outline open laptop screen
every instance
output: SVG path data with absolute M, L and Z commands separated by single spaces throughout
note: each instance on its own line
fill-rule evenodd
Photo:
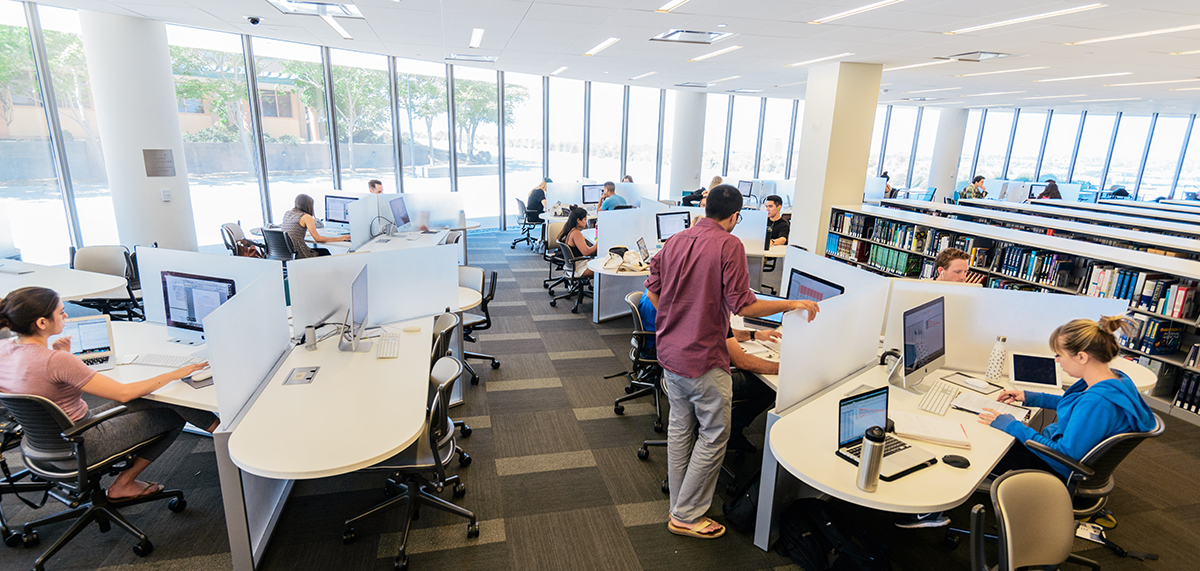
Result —
M 60 337 L 71 336 L 71 352 L 76 355 L 93 355 L 112 351 L 107 316 L 101 315 L 92 317 L 71 319 L 66 321 L 62 333 L 49 339 L 51 344 Z
M 839 401 L 838 432 L 839 448 L 855 442 L 863 437 L 866 430 L 873 426 L 885 427 L 887 419 L 888 388 L 887 386 L 843 399 Z
M 787 300 L 808 300 L 820 302 L 844 293 L 844 287 L 829 281 L 794 268 L 791 270 Z
M 781 327 L 784 313 L 783 312 L 763 317 L 750 317 L 744 318 L 745 322 L 767 327 L 772 328 L 776 328 Z M 783 300 L 783 298 L 766 294 L 756 293 L 756 298 L 760 300 Z

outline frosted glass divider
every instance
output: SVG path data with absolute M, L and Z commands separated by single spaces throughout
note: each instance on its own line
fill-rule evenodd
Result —
M 546 189 L 546 198 L 548 208 L 559 202 L 565 205 L 578 205 L 582 206 L 582 184 L 573 182 L 571 183 L 548 183 Z
M 289 332 L 282 277 L 282 273 L 264 275 L 236 293 L 234 297 L 208 315 L 203 321 L 220 415 L 224 422 L 232 422 L 256 392 L 280 357 L 291 348 L 291 336 Z
M 135 248 L 141 282 L 146 321 L 165 324 L 165 305 L 162 288 L 161 271 L 170 271 L 231 279 L 235 281 L 235 297 L 259 278 L 267 274 L 278 275 L 280 279 L 280 291 L 282 296 L 282 265 L 281 261 L 203 253 L 139 246 Z
M 450 227 L 458 227 L 459 212 L 465 210 L 462 195 L 458 193 L 404 193 L 405 204 L 411 220 L 415 223 L 423 223 L 431 228 Z M 390 207 L 381 204 L 381 210 L 386 210 L 390 219 Z
M 11 221 L 9 217 L 5 201 L 0 201 L 0 257 L 5 257 L 16 253 L 16 249 L 11 230 Z
M 844 288 L 846 293 L 856 291 L 868 285 L 888 282 L 887 278 L 859 268 L 802 250 L 798 247 L 792 246 L 787 249 L 784 261 L 783 268 L 781 296 L 785 296 L 790 287 L 791 273 L 793 269 L 798 269 L 813 276 L 825 279 Z
M 379 214 L 378 202 L 376 200 L 364 199 L 353 202 L 347 206 L 347 210 L 350 223 L 351 240 L 350 245 L 351 249 L 358 249 L 372 239 L 371 231 L 373 223 Z M 378 225 L 374 225 L 377 232 L 383 230 Z
M 597 223 L 597 257 L 603 257 L 607 255 L 610 248 L 620 245 L 635 251 L 637 239 L 646 237 L 644 225 L 645 214 L 642 209 L 630 209 L 603 211 L 598 212 Z M 651 239 L 657 238 L 652 234 Z M 651 243 L 648 238 L 647 243 Z
M 740 210 L 741 220 L 732 230 L 732 234 L 741 240 L 747 252 L 756 252 L 760 253 L 764 251 L 768 213 L 761 210 Z

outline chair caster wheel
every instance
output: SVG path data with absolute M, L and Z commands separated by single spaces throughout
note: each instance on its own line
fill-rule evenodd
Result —
M 464 453 L 460 453 L 458 462 L 460 466 L 465 467 L 469 466 L 472 462 L 472 458 L 468 454 Z
M 408 560 L 407 556 L 401 555 L 395 559 L 394 564 L 394 571 L 407 571 L 408 567 Z
M 181 498 L 177 498 L 169 501 L 168 504 L 168 508 L 171 512 L 175 513 L 179 513 L 183 512 L 187 508 L 187 501 Z
M 479 379 L 477 374 L 472 374 L 470 381 L 472 385 L 478 385 Z
M 470 437 L 473 431 L 471 427 L 464 425 L 460 430 L 461 435 L 465 438 L 466 437 Z
M 624 389 L 624 393 L 628 395 L 634 393 L 636 389 L 631 385 L 627 385 Z
M 962 539 L 956 534 L 946 533 L 941 542 L 942 546 L 950 550 L 955 550 L 959 545 Z
M 556 302 L 555 300 L 551 300 L 548 304 L 552 307 L 556 307 Z
M 620 404 L 616 404 L 614 407 L 614 413 L 618 415 L 623 415 L 624 411 L 624 407 Z
M 649 457 L 649 451 L 647 447 L 643 446 L 643 447 L 639 448 L 637 452 L 637 457 L 641 460 L 647 460 Z
M 515 249 L 515 244 L 511 245 L 510 244 L 510 249 Z
M 466 492 L 466 488 L 465 484 L 460 482 L 454 485 L 452 492 L 454 497 L 460 497 L 464 496 Z
M 468 525 L 467 538 L 478 538 L 480 534 L 479 525 L 478 523 L 470 523 Z
M 576 314 L 578 314 L 578 307 L 574 307 L 571 309 L 571 313 Z
M 555 295 L 553 289 L 549 289 L 548 291 L 548 295 L 553 296 Z
M 491 364 L 491 369 L 496 369 L 500 368 L 501 364 L 499 360 L 493 360 Z
M 22 535 L 5 527 L 2 532 L 4 542 L 6 546 L 13 548 L 20 546 L 22 542 Z
M 656 433 L 662 433 L 664 430 L 664 426 L 662 422 L 657 420 L 654 424 L 653 429 Z
M 662 483 L 661 488 L 662 493 L 667 494 L 671 493 L 670 492 L 669 481 L 668 479 L 664 479 Z
M 22 535 L 21 538 L 22 546 L 26 548 L 31 548 L 35 547 L 40 544 L 40 539 L 36 531 L 32 531 Z
M 356 533 L 354 528 L 346 528 L 342 534 L 342 540 L 344 544 L 350 544 L 354 542 L 356 538 Z
M 153 552 L 154 548 L 152 544 L 148 539 L 136 545 L 132 549 L 135 555 L 139 557 L 145 557 L 149 555 Z

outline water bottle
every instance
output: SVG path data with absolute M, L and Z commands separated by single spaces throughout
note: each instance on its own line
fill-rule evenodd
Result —
M 993 383 L 999 381 L 1003 375 L 1006 353 L 1006 349 L 1005 344 L 1006 340 L 1006 336 L 997 336 L 997 342 L 993 347 L 989 358 L 986 373 L 986 380 Z
M 885 432 L 881 427 L 873 426 L 865 431 L 860 455 L 857 482 L 858 489 L 868 492 L 875 492 L 878 486 L 880 470 L 884 450 Z

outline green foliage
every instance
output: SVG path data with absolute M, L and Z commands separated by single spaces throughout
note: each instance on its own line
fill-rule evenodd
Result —
M 234 134 L 236 140 L 243 140 L 249 131 L 248 118 L 243 108 L 248 99 L 243 56 L 237 53 L 177 46 L 170 46 L 172 68 L 175 78 L 177 99 L 199 99 L 207 105 L 216 127 Z
M 24 27 L 0 25 L 0 114 L 9 125 L 14 118 L 12 108 L 14 95 L 24 96 L 34 100 L 41 100 L 36 83 L 30 81 L 33 65 L 28 33 Z
M 183 133 L 183 142 L 202 143 L 233 143 L 238 141 L 238 137 L 236 133 L 216 126 L 212 126 L 193 133 Z

